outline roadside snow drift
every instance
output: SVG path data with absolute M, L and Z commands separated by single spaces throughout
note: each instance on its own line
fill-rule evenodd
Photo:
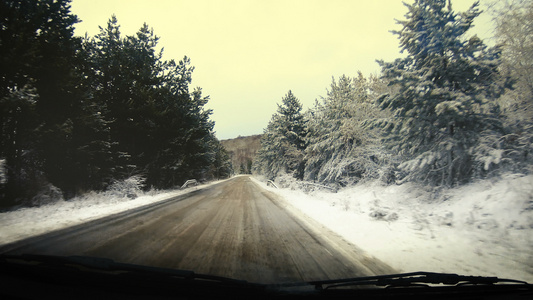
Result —
M 0 245 L 6 244 L 55 230 L 66 228 L 103 217 L 118 213 L 135 208 L 158 202 L 215 184 L 222 181 L 216 181 L 189 189 L 159 192 L 148 192 L 135 199 L 129 198 L 127 194 L 119 196 L 119 193 L 100 193 L 92 192 L 76 198 L 66 201 L 62 200 L 37 207 L 21 208 L 17 210 L 0 213 Z
M 422 271 L 443 272 L 516 279 L 533 282 L 533 176 L 508 175 L 498 180 L 483 180 L 459 188 L 431 191 L 410 183 L 401 185 L 383 186 L 376 183 L 369 183 L 343 189 L 337 193 L 326 191 L 316 191 L 308 193 L 288 188 L 276 189 L 258 181 L 263 187 L 282 196 L 293 211 L 306 214 L 382 261 L 387 263 L 400 272 Z

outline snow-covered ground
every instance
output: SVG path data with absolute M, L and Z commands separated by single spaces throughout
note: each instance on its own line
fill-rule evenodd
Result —
M 55 230 L 61 229 L 80 224 L 89 221 L 135 208 L 147 205 L 180 195 L 215 184 L 222 181 L 216 181 L 182 190 L 164 191 L 157 191 L 147 192 L 132 200 L 125 195 L 119 196 L 105 192 L 99 193 L 92 192 L 68 201 L 58 201 L 37 207 L 22 208 L 12 211 L 0 213 L 0 245 L 6 244 L 41 234 Z
M 343 189 L 336 193 L 325 191 L 303 192 L 297 189 L 267 187 L 265 183 L 258 181 L 263 187 L 282 196 L 290 208 L 297 213 L 304 213 L 359 247 L 401 272 L 422 271 L 444 272 L 517 279 L 533 282 L 533 176 L 508 175 L 498 180 L 484 180 L 454 189 L 445 189 L 435 192 L 410 183 L 401 185 L 385 186 L 375 183 L 369 183 Z

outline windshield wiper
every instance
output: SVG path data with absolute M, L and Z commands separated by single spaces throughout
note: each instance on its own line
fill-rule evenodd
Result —
M 114 260 L 105 258 L 82 256 L 59 256 L 47 255 L 24 254 L 20 255 L 0 255 L 1 262 L 21 263 L 37 265 L 43 267 L 49 267 L 60 268 L 62 267 L 83 269 L 85 271 L 119 275 L 132 274 L 139 274 L 157 276 L 164 276 L 189 280 L 201 280 L 237 284 L 242 284 L 246 285 L 251 283 L 244 280 L 234 279 L 220 276 L 203 274 L 198 274 L 192 271 L 176 269 L 156 267 L 115 262 Z
M 225 295 L 231 298 L 252 298 L 257 299 L 275 297 L 307 296 L 318 298 L 350 297 L 357 296 L 361 299 L 367 296 L 373 299 L 387 298 L 396 295 L 406 295 L 414 299 L 433 298 L 437 296 L 463 295 L 476 296 L 482 295 L 491 296 L 528 295 L 522 299 L 529 299 L 533 291 L 533 285 L 518 280 L 502 279 L 495 277 L 465 276 L 450 274 L 422 272 L 328 280 L 277 284 L 263 284 L 213 275 L 199 274 L 192 271 L 119 263 L 110 259 L 79 256 L 57 256 L 25 254 L 21 255 L 0 255 L 0 281 L 9 283 L 0 291 L 0 295 L 24 295 L 30 298 L 37 297 L 43 293 L 42 286 L 51 286 L 50 292 L 63 296 L 73 291 L 77 294 L 93 293 L 94 298 L 118 293 L 127 297 L 142 295 L 151 297 L 160 296 L 164 297 L 187 296 L 193 298 L 209 298 Z M 418 288 L 420 286 L 431 288 Z
M 436 285 L 454 286 L 473 285 L 491 285 L 499 283 L 507 283 L 528 284 L 527 282 L 513 279 L 504 279 L 496 277 L 472 276 L 444 273 L 422 272 L 407 273 L 362 277 L 333 280 L 311 281 L 307 283 L 314 285 L 316 289 L 328 289 L 341 287 L 345 287 L 366 285 L 389 288 L 396 287 L 408 287 L 423 286 L 428 287 Z
M 208 297 L 214 295 L 229 295 L 236 298 L 252 296 L 266 293 L 265 285 L 215 275 L 199 274 L 192 271 L 130 264 L 116 262 L 111 259 L 80 256 L 58 256 L 24 254 L 20 255 L 0 255 L 0 280 L 11 280 L 9 292 L 4 289 L 0 291 L 0 299 L 3 294 L 10 295 L 18 295 L 22 293 L 29 293 L 28 299 L 39 295 L 39 291 L 33 291 L 25 287 L 35 282 L 43 283 L 47 286 L 58 287 L 53 290 L 69 292 L 77 289 L 82 294 L 88 291 L 98 296 L 112 294 L 122 294 L 131 296 L 148 295 L 152 298 L 156 296 L 186 296 L 194 298 Z
M 84 271 L 97 272 L 119 275 L 131 275 L 137 274 L 169 277 L 178 279 L 208 281 L 237 285 L 251 285 L 270 288 L 281 287 L 290 287 L 310 285 L 314 286 L 317 290 L 364 285 L 380 287 L 406 287 L 440 285 L 452 286 L 473 285 L 491 285 L 499 283 L 529 284 L 524 281 L 494 277 L 470 276 L 446 273 L 424 272 L 416 272 L 384 275 L 304 282 L 273 284 L 268 285 L 248 282 L 248 281 L 207 274 L 199 274 L 192 271 L 131 264 L 116 262 L 112 259 L 82 256 L 60 256 L 44 255 L 24 254 L 22 255 L 0 255 L 1 261 L 22 262 L 36 264 L 42 267 L 52 267 L 57 268 L 64 267 L 71 268 L 76 267 L 77 269 L 84 268 Z

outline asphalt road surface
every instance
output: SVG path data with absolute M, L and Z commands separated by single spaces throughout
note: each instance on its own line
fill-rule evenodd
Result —
M 293 213 L 285 207 L 285 202 L 276 195 L 264 189 L 247 176 L 239 176 L 227 181 L 152 205 L 26 240 L 4 247 L 0 251 L 15 254 L 79 255 L 111 258 L 120 262 L 188 270 L 203 274 L 217 275 L 261 283 L 275 283 L 332 279 L 394 273 L 392 268 L 366 254 L 354 245 L 310 219 Z M 354 230 L 372 230 L 369 228 L 354 228 Z

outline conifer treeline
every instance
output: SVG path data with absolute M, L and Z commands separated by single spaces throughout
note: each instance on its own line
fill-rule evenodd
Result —
M 392 62 L 378 61 L 382 68 L 381 76 L 365 78 L 361 74 L 353 78 L 345 76 L 333 81 L 326 97 L 304 114 L 301 105 L 292 93 L 287 94 L 265 130 L 261 149 L 254 165 L 255 171 L 272 179 L 283 174 L 289 174 L 299 179 L 329 184 L 344 186 L 363 180 L 379 178 L 386 183 L 412 181 L 439 186 L 450 186 L 508 171 L 530 173 L 533 165 L 533 125 L 531 81 L 533 45 L 531 37 L 533 2 L 515 0 L 511 15 L 509 3 L 496 12 L 497 37 L 501 44 L 488 48 L 480 38 L 467 34 L 475 18 L 481 13 L 477 3 L 464 13 L 455 13 L 448 0 L 415 0 L 412 5 L 405 4 L 408 10 L 405 20 L 398 22 L 404 27 L 393 34 L 398 36 L 401 48 L 407 55 Z M 298 127 L 286 125 L 290 120 L 297 120 Z
M 187 56 L 180 61 L 162 60 L 162 51 L 156 51 L 158 38 L 145 23 L 135 35 L 127 36 L 121 34 L 117 19 L 113 16 L 95 37 L 74 37 L 74 25 L 80 21 L 70 11 L 70 0 L 7 0 L 1 2 L 0 63 L 0 157 L 4 174 L 0 187 L 4 205 L 23 199 L 28 199 L 53 187 L 68 198 L 85 191 L 105 189 L 109 183 L 135 175 L 145 176 L 147 187 L 166 188 L 181 184 L 188 178 L 198 179 L 227 176 L 231 172 L 228 157 L 213 132 L 214 123 L 210 118 L 211 111 L 204 108 L 209 98 L 202 95 L 201 89 L 189 90 L 193 69 Z

